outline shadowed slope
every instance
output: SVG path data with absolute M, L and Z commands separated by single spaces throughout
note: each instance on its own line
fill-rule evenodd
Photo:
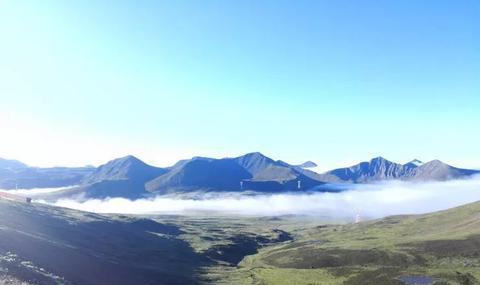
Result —
M 35 204 L 27 204 L 11 202 L 0 199 L 0 267 L 8 269 L 8 274 L 16 278 L 36 284 L 93 284 L 195 284 L 196 275 L 195 271 L 205 260 L 193 252 L 188 244 L 175 237 L 181 233 L 176 226 L 161 224 L 145 219 L 111 218 L 93 214 Z

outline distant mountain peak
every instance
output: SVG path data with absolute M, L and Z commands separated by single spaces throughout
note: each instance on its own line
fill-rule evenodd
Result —
M 190 160 L 202 160 L 211 161 L 212 159 L 212 158 L 200 156 L 195 156 Z M 187 159 L 186 161 L 188 161 Z
M 242 156 L 239 157 L 252 158 L 269 158 L 260 152 L 250 152 L 252 153 L 248 153 Z
M 299 165 L 297 165 L 297 167 L 306 168 L 313 168 L 318 166 L 315 162 L 311 161 L 307 161 Z
M 382 157 L 377 157 L 367 162 L 362 162 L 356 165 L 349 167 L 336 169 L 326 172 L 324 176 L 325 181 L 331 181 L 335 182 L 342 181 L 358 183 L 363 183 L 367 182 L 393 179 L 422 181 L 435 180 L 439 181 L 458 178 L 479 173 L 478 171 L 453 167 L 439 160 L 434 160 L 424 163 L 416 158 L 408 163 L 402 165 L 394 162 L 389 161 Z
M 149 177 L 154 178 L 155 175 L 159 175 L 164 172 L 164 170 L 147 164 L 133 155 L 128 155 L 110 161 L 103 165 L 97 168 L 95 172 L 94 172 L 84 179 L 84 183 L 94 183 L 107 180 L 120 180 L 131 179 L 139 177 Z
M 132 155 L 126 155 L 126 156 L 115 159 L 114 159 L 108 162 L 127 162 L 125 161 L 134 162 L 140 162 L 144 163 L 140 159 Z
M 437 159 L 433 160 L 432 160 L 422 164 L 422 166 L 434 167 L 441 166 L 446 165 L 444 166 L 449 166 L 449 165 Z
M 381 156 L 377 156 L 379 157 L 375 157 L 370 160 L 370 162 L 390 162 L 390 161 Z
M 234 159 L 242 164 L 259 163 L 274 163 L 274 160 L 266 156 L 259 152 L 251 152 L 236 158 L 234 158 Z
M 424 163 L 421 161 L 417 159 L 413 159 L 413 160 L 405 164 L 408 165 L 413 165 L 418 167 L 419 166 L 423 165 Z

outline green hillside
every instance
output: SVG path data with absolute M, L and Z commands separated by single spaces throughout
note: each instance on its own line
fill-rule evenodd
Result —
M 238 269 L 228 273 L 222 281 L 226 284 L 318 284 L 327 285 L 332 284 L 363 285 L 404 284 L 399 278 L 412 278 L 423 284 L 479 284 L 480 276 L 480 202 L 430 214 L 411 216 L 393 216 L 378 220 L 356 224 L 329 226 L 319 226 L 298 232 L 295 241 L 272 247 L 262 248 L 258 254 L 249 256 L 243 260 Z
M 229 217 L 199 214 L 190 216 L 150 216 L 100 215 L 33 203 L 29 204 L 0 199 L 0 284 L 97 284 L 101 283 L 130 284 L 210 284 L 254 284 L 391 285 L 411 284 L 420 285 L 475 285 L 480 279 L 480 202 L 436 213 L 412 216 L 396 216 L 355 224 L 327 224 L 335 221 L 303 216 L 263 217 Z M 401 279 L 414 282 L 405 283 Z

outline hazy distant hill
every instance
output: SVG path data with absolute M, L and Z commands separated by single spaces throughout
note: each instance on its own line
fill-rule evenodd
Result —
M 315 162 L 311 161 L 307 161 L 299 165 L 296 166 L 303 168 L 313 168 L 318 166 Z
M 480 173 L 480 171 L 476 170 L 457 168 L 444 163 L 438 160 L 434 160 L 423 164 L 414 169 L 409 179 L 416 180 L 435 180 L 439 181 L 460 178 Z
M 29 167 L 25 164 L 21 162 L 16 160 L 12 160 L 0 158 L 0 169 L 19 169 L 26 168 Z
M 25 164 L 15 160 L 10 160 L 0 159 L 0 189 L 11 189 L 20 188 L 24 189 L 37 188 L 48 188 L 69 186 L 79 184 L 85 176 L 93 172 L 96 169 L 92 167 L 58 167 L 46 168 L 30 167 Z
M 403 165 L 389 161 L 381 157 L 377 157 L 367 162 L 362 162 L 354 166 L 332 170 L 320 175 L 319 179 L 331 182 L 345 182 L 362 183 L 376 181 L 397 179 L 400 180 L 413 180 L 422 181 L 435 180 L 439 181 L 464 177 L 479 173 L 480 171 L 456 168 L 437 160 L 425 163 L 415 160 Z

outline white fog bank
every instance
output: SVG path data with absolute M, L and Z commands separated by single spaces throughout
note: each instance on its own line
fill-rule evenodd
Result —
M 53 205 L 99 213 L 150 214 L 194 214 L 200 212 L 207 212 L 219 214 L 272 216 L 279 215 L 319 215 L 333 217 L 352 217 L 358 213 L 365 219 L 370 218 L 376 218 L 396 214 L 417 214 L 441 210 L 480 200 L 480 176 L 471 179 L 442 182 L 414 183 L 395 181 L 376 184 L 358 185 L 352 185 L 351 190 L 337 193 L 309 193 L 260 194 L 253 196 L 244 196 L 236 194 L 219 194 L 214 196 L 210 195 L 197 199 L 193 199 L 159 196 L 149 199 L 130 200 L 121 198 L 114 198 L 102 200 L 93 199 L 85 201 L 67 200 L 59 200 Z

